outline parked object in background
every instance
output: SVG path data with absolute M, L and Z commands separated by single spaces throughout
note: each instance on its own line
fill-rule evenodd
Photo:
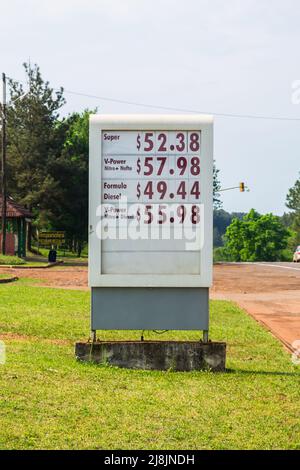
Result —
M 294 254 L 293 257 L 293 262 L 300 262 L 300 244 L 296 249 Z
M 57 254 L 56 250 L 52 249 L 49 251 L 48 258 L 48 262 L 51 263 L 55 263 L 57 258 Z

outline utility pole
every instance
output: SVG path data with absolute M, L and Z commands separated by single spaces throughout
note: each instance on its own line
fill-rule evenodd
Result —
M 2 194 L 2 243 L 1 250 L 3 255 L 7 254 L 6 253 L 6 219 L 7 199 L 6 176 L 6 78 L 5 73 L 2 73 L 3 96 L 2 109 L 2 157 L 1 172 Z

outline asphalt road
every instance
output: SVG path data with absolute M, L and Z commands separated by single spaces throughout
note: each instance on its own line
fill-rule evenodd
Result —
M 246 262 L 242 263 L 242 262 L 237 263 L 235 262 L 227 262 L 221 263 L 221 262 L 216 264 L 216 266 L 245 266 L 249 265 L 258 266 L 267 266 L 275 268 L 279 268 L 296 270 L 300 270 L 300 263 L 286 262 L 254 262 L 256 263 Z
M 266 327 L 278 338 L 282 341 L 289 350 L 293 350 L 293 344 L 296 340 L 300 340 L 300 264 L 288 263 L 227 263 L 214 265 L 214 284 L 211 290 L 211 297 L 217 299 L 226 299 L 234 301 L 243 308 L 252 316 Z
M 281 262 L 277 262 L 275 263 L 255 263 L 255 264 L 263 266 L 269 266 L 274 268 L 278 268 L 294 270 L 300 271 L 300 263 Z

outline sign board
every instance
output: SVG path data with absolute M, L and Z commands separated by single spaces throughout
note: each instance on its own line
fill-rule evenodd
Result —
M 50 231 L 46 232 L 39 232 L 38 239 L 40 247 L 41 246 L 52 246 L 50 245 L 60 246 L 64 244 L 65 242 L 65 232 L 61 231 Z
M 96 325 L 100 327 L 135 327 L 156 324 L 155 328 L 164 329 L 166 325 L 193 324 L 195 328 L 203 324 L 193 320 L 197 315 L 197 302 L 207 304 L 208 290 L 212 281 L 212 197 L 213 175 L 213 122 L 211 116 L 143 115 L 99 115 L 90 117 L 90 196 L 89 219 L 89 283 L 92 288 L 92 322 L 97 317 Z M 189 289 L 193 310 L 191 322 L 158 320 L 169 315 L 162 315 L 162 309 L 167 309 L 170 298 L 174 310 L 175 290 Z M 157 303 L 160 313 L 155 321 L 149 323 L 141 312 L 144 301 L 151 301 L 154 309 Z M 121 299 L 120 310 L 129 312 L 119 323 L 117 307 L 109 308 L 111 296 Z M 140 298 L 141 304 L 134 307 L 141 313 L 131 311 L 136 298 Z M 185 311 L 188 305 L 180 303 L 180 299 L 189 300 L 184 294 L 177 301 Z M 102 303 L 110 314 L 101 322 L 107 314 L 99 312 Z M 182 317 L 190 315 L 182 310 Z

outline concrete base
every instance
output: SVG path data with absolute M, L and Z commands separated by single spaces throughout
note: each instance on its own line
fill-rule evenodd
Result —
M 215 372 L 220 372 L 225 371 L 226 351 L 226 343 L 207 342 L 209 343 L 195 342 L 163 341 L 104 342 L 98 341 L 93 343 L 86 343 L 78 342 L 75 346 L 75 354 L 77 359 L 81 361 L 105 364 L 132 369 L 158 370 L 191 371 L 196 370 L 209 370 Z

